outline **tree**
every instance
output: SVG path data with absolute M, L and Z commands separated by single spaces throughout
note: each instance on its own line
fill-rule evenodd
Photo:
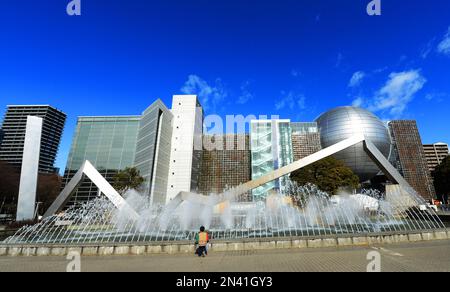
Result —
M 20 168 L 11 165 L 4 161 L 0 161 L 0 207 L 2 207 L 1 213 L 14 215 L 16 213 L 19 190 L 20 182 Z M 42 214 L 54 201 L 60 192 L 61 188 L 61 177 L 57 174 L 39 174 L 38 179 L 36 202 L 40 202 L 41 204 L 39 208 L 39 214 Z
M 449 196 L 450 196 L 450 156 L 449 156 L 444 159 L 440 165 L 436 167 L 435 171 L 432 174 L 434 180 L 434 184 L 436 191 L 441 200 L 445 202 L 447 201 Z
M 358 188 L 359 186 L 359 179 L 350 168 L 346 166 L 343 162 L 332 157 L 328 157 L 313 164 L 299 170 L 291 174 L 291 180 L 302 186 L 309 184 L 314 184 L 321 190 L 335 196 L 339 188 L 345 187 Z
M 9 164 L 5 161 L 0 161 L 0 205 L 1 209 L 0 212 L 6 214 L 13 214 L 16 212 L 17 196 L 18 198 L 20 175 L 20 169 L 16 168 Z
M 115 175 L 114 180 L 114 187 L 119 193 L 123 195 L 125 193 L 129 190 L 133 189 L 137 189 L 143 184 L 144 180 L 144 178 L 140 175 L 140 171 L 136 168 L 135 167 L 131 168 L 127 168 L 121 171 Z
M 58 196 L 61 190 L 62 180 L 61 176 L 57 174 L 40 174 L 38 179 L 37 198 L 37 202 L 41 203 L 39 207 L 39 214 L 44 214 L 47 209 L 48 209 Z

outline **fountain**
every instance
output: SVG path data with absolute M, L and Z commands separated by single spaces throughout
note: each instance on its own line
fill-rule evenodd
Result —
M 402 201 L 387 201 L 385 195 L 375 190 L 364 190 L 359 194 L 355 195 L 343 193 L 333 196 L 321 191 L 314 185 L 298 186 L 295 182 L 290 182 L 289 195 L 274 193 L 268 195 L 266 201 L 252 202 L 229 201 L 213 206 L 186 201 L 174 210 L 167 206 L 150 206 L 147 199 L 134 190 L 125 194 L 126 201 L 139 215 L 139 220 L 129 215 L 126 209 L 117 209 L 106 197 L 100 197 L 83 205 L 79 208 L 72 208 L 63 213 L 49 217 L 36 225 L 24 227 L 3 243 L 10 244 L 97 244 L 132 242 L 192 241 L 200 225 L 205 225 L 214 240 L 235 240 L 256 238 L 303 237 L 333 236 L 377 233 L 384 232 L 405 232 L 445 228 L 442 222 L 430 211 L 421 211 L 417 208 L 404 209 Z
M 426 202 L 410 186 L 374 145 L 362 135 L 356 135 L 305 158 L 267 174 L 257 179 L 231 189 L 219 195 L 213 194 L 206 196 L 186 192 L 182 192 L 166 206 L 155 206 L 150 204 L 148 198 L 135 191 L 130 191 L 122 198 L 95 169 L 87 160 L 84 165 L 46 213 L 45 219 L 36 225 L 24 227 L 4 242 L 8 245 L 27 244 L 93 244 L 192 241 L 200 226 L 205 226 L 214 240 L 232 240 L 295 237 L 314 237 L 351 235 L 362 236 L 380 233 L 393 233 L 397 234 L 442 229 L 446 229 L 434 210 L 427 208 Z M 288 187 L 284 194 L 276 193 L 266 194 L 264 201 L 242 202 L 237 199 L 243 194 L 267 183 L 329 156 L 361 143 L 370 158 L 379 166 L 395 185 L 387 185 L 385 194 L 372 190 L 363 190 L 358 194 L 341 193 L 336 196 L 331 196 L 312 185 L 300 186 L 293 182 L 288 182 Z M 97 184 L 104 195 L 77 208 L 72 207 L 64 212 L 58 213 L 84 175 L 88 176 Z

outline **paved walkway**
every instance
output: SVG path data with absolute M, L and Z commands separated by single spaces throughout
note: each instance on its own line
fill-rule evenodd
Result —
M 290 272 L 315 271 L 366 271 L 368 263 L 367 254 L 372 251 L 378 251 L 381 256 L 381 271 L 450 271 L 450 241 L 427 242 L 380 246 L 376 247 L 360 247 L 294 250 L 254 251 L 216 253 L 204 258 L 199 258 L 189 255 L 160 255 L 138 256 L 90 257 L 82 257 L 81 262 L 81 268 L 82 272 L 95 271 L 125 271 L 198 272 L 279 272 L 283 271 Z M 11 271 L 66 271 L 66 267 L 69 261 L 62 257 L 0 257 L 0 272 Z

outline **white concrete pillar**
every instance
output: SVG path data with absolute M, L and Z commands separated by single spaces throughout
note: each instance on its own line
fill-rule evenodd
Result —
M 34 215 L 36 200 L 37 185 L 39 168 L 39 164 L 41 140 L 42 133 L 43 119 L 38 117 L 28 116 L 27 119 L 25 139 L 23 153 L 18 201 L 16 221 L 30 220 L 34 219 Z

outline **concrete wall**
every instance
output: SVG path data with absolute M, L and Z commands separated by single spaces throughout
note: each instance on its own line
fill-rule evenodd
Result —
M 196 184 L 198 180 L 199 168 L 200 163 L 197 158 L 196 152 L 194 152 L 194 147 L 198 135 L 201 139 L 202 121 L 203 119 L 201 107 L 199 107 L 197 96 L 193 95 L 177 95 L 173 97 L 172 111 L 173 117 L 173 131 L 172 136 L 170 161 L 166 203 L 168 203 L 182 191 L 189 192 L 197 188 Z
M 252 239 L 237 241 L 213 241 L 211 245 L 211 252 L 218 252 L 260 250 L 287 249 L 312 248 L 343 247 L 354 246 L 368 246 L 372 245 L 400 243 L 450 239 L 449 234 L 446 230 L 438 230 L 419 233 L 407 233 L 401 234 L 387 233 L 373 234 L 368 236 L 358 235 L 343 237 L 301 238 L 282 238 Z M 81 255 L 86 256 L 129 255 L 164 254 L 185 254 L 194 253 L 194 245 L 190 242 L 166 242 L 166 243 L 115 245 L 95 245 L 73 246 L 47 245 L 16 245 L 4 246 L 0 245 L 0 256 L 64 256 L 73 251 L 78 251 Z

